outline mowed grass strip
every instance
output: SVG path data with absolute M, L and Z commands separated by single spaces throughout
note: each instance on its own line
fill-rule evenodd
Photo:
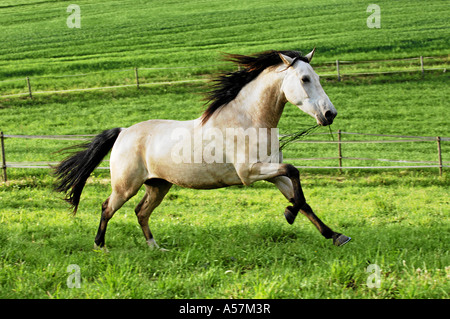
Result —
M 239 1 L 210 1 L 139 2 L 124 0 L 118 2 L 104 1 L 78 1 L 81 11 L 81 29 L 69 28 L 66 23 L 68 17 L 67 2 L 47 2 L 24 6 L 7 3 L 1 8 L 0 22 L 3 27 L 1 39 L 4 44 L 0 50 L 1 60 L 0 80 L 30 76 L 61 75 L 145 67 L 208 65 L 215 64 L 219 53 L 228 52 L 245 54 L 272 49 L 294 49 L 308 51 L 317 46 L 317 62 L 339 60 L 365 60 L 408 57 L 448 55 L 448 32 L 444 2 L 430 0 L 425 8 L 420 1 L 396 2 L 381 1 L 381 29 L 371 29 L 367 27 L 367 5 L 354 0 L 350 0 L 332 4 L 327 1 L 285 1 L 277 2 L 262 0 L 243 3 Z M 92 83 L 86 83 L 88 88 L 96 84 L 94 78 Z

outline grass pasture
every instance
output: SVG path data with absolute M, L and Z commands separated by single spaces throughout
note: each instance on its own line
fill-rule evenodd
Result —
M 303 189 L 310 205 L 327 225 L 353 238 L 345 247 L 336 247 L 322 237 L 306 218 L 299 215 L 294 225 L 287 225 L 283 215 L 287 201 L 270 183 L 258 182 L 251 186 L 202 191 L 185 189 L 174 186 L 149 220 L 156 241 L 170 252 L 151 251 L 147 248 L 134 212 L 143 190 L 120 210 L 109 223 L 106 241 L 109 253 L 93 250 L 93 240 L 98 226 L 101 204 L 110 193 L 108 171 L 96 170 L 88 181 L 76 216 L 71 216 L 67 204 L 52 191 L 54 182 L 48 170 L 8 168 L 8 183 L 0 183 L 0 298 L 12 299 L 121 298 L 179 298 L 360 299 L 448 299 L 450 290 L 449 179 L 448 168 L 440 178 L 437 169 L 329 170 L 305 170 L 301 172 Z M 82 22 L 80 29 L 69 29 L 66 24 L 68 1 L 4 1 L 0 5 L 0 96 L 24 91 L 24 78 L 30 75 L 34 90 L 59 90 L 134 83 L 133 67 L 174 67 L 168 70 L 142 70 L 143 81 L 159 81 L 209 77 L 213 73 L 228 67 L 219 60 L 221 52 L 246 54 L 271 49 L 318 49 L 312 65 L 335 60 L 373 60 L 427 56 L 448 56 L 448 3 L 437 1 L 381 1 L 381 29 L 370 29 L 366 26 L 367 4 L 356 1 L 199 1 L 80 1 Z M 204 83 L 192 83 L 57 94 L 37 94 L 33 98 L 11 97 L 0 99 L 0 130 L 9 135 L 94 134 L 108 128 L 128 126 L 150 118 L 187 120 L 198 117 L 203 109 Z M 322 85 L 339 112 L 332 130 L 378 134 L 450 137 L 447 115 L 449 74 L 440 70 L 410 73 L 346 78 L 341 82 L 324 78 Z M 392 144 L 343 144 L 344 156 L 433 161 L 437 159 L 436 142 Z M 62 157 L 54 151 L 79 142 L 7 138 L 5 142 L 7 162 L 59 161 Z M 336 144 L 291 144 L 285 151 L 285 158 L 323 157 L 336 156 Z M 315 121 L 288 103 L 279 126 L 282 134 L 312 126 Z M 80 268 L 81 288 L 68 288 L 69 265 L 76 265 Z M 379 287 L 370 287 L 370 264 L 381 268 Z M 450 161 L 450 142 L 442 142 L 443 161 Z M 322 163 L 306 162 L 299 165 L 338 165 L 335 159 Z M 307 138 L 329 140 L 329 135 Z M 316 132 L 327 133 L 329 128 L 319 128 Z M 369 64 L 366 71 L 379 71 Z M 363 165 L 385 165 L 366 161 Z M 358 164 L 349 160 L 344 165 Z
M 323 238 L 303 216 L 299 216 L 293 225 L 287 225 L 283 213 L 286 202 L 272 186 L 262 182 L 248 188 L 236 187 L 214 191 L 196 191 L 174 187 L 151 219 L 151 228 L 160 245 L 170 250 L 166 253 L 148 250 L 133 210 L 143 193 L 139 194 L 122 208 L 110 223 L 107 236 L 108 253 L 93 250 L 93 242 L 99 217 L 99 205 L 109 193 L 108 177 L 100 175 L 94 177 L 86 188 L 79 214 L 75 218 L 68 214 L 67 205 L 50 192 L 52 180 L 46 175 L 21 179 L 2 186 L 2 202 L 7 200 L 7 207 L 2 209 L 0 219 L 2 223 L 0 237 L 2 250 L 1 295 L 5 298 L 284 298 L 448 298 L 450 270 L 448 266 L 448 192 L 444 189 L 449 183 L 423 173 L 403 172 L 400 179 L 398 173 L 329 175 L 303 175 L 304 192 L 320 217 L 328 224 L 354 238 L 347 246 L 338 248 Z M 77 264 L 81 271 L 81 289 L 67 288 L 67 266 Z M 381 284 L 379 288 L 368 288 L 367 283 L 370 274 L 365 271 L 371 263 L 381 267 Z

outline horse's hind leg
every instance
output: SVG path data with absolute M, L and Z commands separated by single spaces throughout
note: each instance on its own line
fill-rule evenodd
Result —
M 102 205 L 102 211 L 101 218 L 99 226 L 95 240 L 95 248 L 103 248 L 105 244 L 105 237 L 107 225 L 109 221 L 113 216 L 116 211 L 122 207 L 122 206 L 129 198 L 122 196 L 116 192 L 112 192 L 112 193 L 108 198 Z
M 149 227 L 149 218 L 154 209 L 161 203 L 164 197 L 168 192 L 173 184 L 161 179 L 152 179 L 145 183 L 146 188 L 146 192 L 143 198 L 137 206 L 135 210 L 138 221 L 141 227 L 147 243 L 151 248 L 160 248 L 155 241 Z
M 129 183 L 123 184 L 117 183 L 113 183 L 112 187 L 113 191 L 106 201 L 102 205 L 102 211 L 101 218 L 97 234 L 95 240 L 95 246 L 98 247 L 103 248 L 105 244 L 105 237 L 107 225 L 109 221 L 113 216 L 115 212 L 121 208 L 125 202 L 126 202 L 137 193 L 142 184 L 136 181 L 132 181 Z

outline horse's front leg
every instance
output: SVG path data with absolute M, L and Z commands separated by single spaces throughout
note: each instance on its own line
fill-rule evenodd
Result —
M 294 221 L 299 211 L 301 211 L 316 227 L 325 238 L 332 238 L 335 245 L 340 246 L 348 242 L 351 238 L 333 231 L 316 216 L 311 208 L 306 202 L 302 189 L 298 170 L 293 165 L 287 164 L 263 163 L 257 163 L 250 167 L 247 183 L 253 181 L 264 179 L 274 183 L 293 205 L 287 207 L 284 213 L 288 223 L 292 224 Z M 267 178 L 260 178 L 264 176 Z
M 238 167 L 238 174 L 244 184 L 247 185 L 259 180 L 267 180 L 275 183 L 280 190 L 293 205 L 286 208 L 285 214 L 287 221 L 291 224 L 293 223 L 298 212 L 306 203 L 306 202 L 300 183 L 299 172 L 293 165 L 276 163 L 255 163 L 248 167 L 242 165 Z

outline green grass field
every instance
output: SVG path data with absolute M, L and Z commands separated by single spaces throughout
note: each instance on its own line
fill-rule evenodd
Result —
M 106 241 L 109 253 L 93 250 L 93 242 L 100 216 L 101 204 L 110 193 L 108 170 L 95 170 L 84 191 L 78 213 L 74 218 L 67 204 L 52 191 L 54 182 L 49 170 L 8 168 L 8 183 L 0 183 L 0 298 L 243 298 L 304 299 L 309 298 L 448 299 L 450 289 L 449 182 L 448 168 L 440 178 L 437 169 L 333 170 L 303 170 L 301 174 L 305 195 L 318 216 L 332 228 L 354 238 L 346 247 L 336 247 L 322 237 L 306 218 L 300 215 L 292 226 L 286 223 L 283 212 L 288 203 L 270 183 L 258 182 L 251 186 L 202 191 L 174 187 L 151 217 L 151 229 L 158 243 L 170 252 L 148 250 L 133 210 L 143 195 L 143 190 L 120 210 L 109 223 Z M 133 68 L 171 67 L 173 69 L 141 70 L 142 82 L 209 78 L 215 72 L 229 68 L 219 60 L 222 52 L 247 54 L 270 49 L 297 49 L 307 52 L 316 46 L 317 50 L 312 65 L 337 60 L 368 60 L 431 56 L 448 56 L 448 4 L 441 1 L 415 1 L 377 2 L 381 9 L 381 29 L 369 29 L 366 24 L 368 4 L 357 1 L 180 1 L 78 1 L 81 11 L 81 29 L 70 29 L 66 26 L 68 1 L 20 1 L 0 2 L 0 96 L 27 91 L 24 77 L 29 76 L 34 90 L 59 90 L 135 83 Z M 204 82 L 136 87 L 61 94 L 36 94 L 33 98 L 13 97 L 0 99 L 0 130 L 10 135 L 96 134 L 107 128 L 126 127 L 149 118 L 191 119 L 199 116 L 204 108 Z M 323 78 L 322 85 L 339 112 L 331 130 L 380 134 L 450 137 L 450 129 L 445 115 L 448 108 L 448 73 L 441 70 L 387 75 L 345 78 L 341 83 L 332 78 Z M 436 142 L 392 144 L 343 144 L 344 156 L 437 161 Z M 62 157 L 54 151 L 79 142 L 7 138 L 5 142 L 7 162 L 59 161 Z M 284 153 L 287 158 L 322 157 L 336 156 L 336 144 L 291 144 Z M 287 133 L 314 126 L 314 120 L 288 104 L 280 123 L 280 133 Z M 71 288 L 67 285 L 69 265 L 79 265 L 81 288 Z M 370 288 L 368 266 L 376 264 L 381 270 L 379 287 Z M 450 143 L 442 142 L 443 161 L 450 161 Z M 298 165 L 337 165 L 337 160 L 321 163 L 307 162 Z M 330 140 L 330 134 L 308 138 Z M 378 71 L 377 65 L 368 64 L 367 71 Z M 387 65 L 401 70 L 409 66 Z M 329 128 L 321 128 L 315 132 L 327 133 Z M 363 165 L 386 165 L 366 161 Z M 349 159 L 344 165 L 359 165 Z
M 52 179 L 45 175 L 23 178 L 2 186 L 1 194 L 3 206 L 0 215 L 2 225 L 0 235 L 2 251 L 0 284 L 2 298 L 377 298 L 448 298 L 450 269 L 448 265 L 448 182 L 423 173 L 405 172 L 399 174 L 373 174 L 315 175 L 303 174 L 303 183 L 306 195 L 318 214 L 328 224 L 354 238 L 347 246 L 338 248 L 323 238 L 302 215 L 293 225 L 287 225 L 283 213 L 286 202 L 273 186 L 262 182 L 247 188 L 236 187 L 212 191 L 196 191 L 174 187 L 151 219 L 151 228 L 159 244 L 170 252 L 151 251 L 147 248 L 133 210 L 142 192 L 124 206 L 110 223 L 107 236 L 108 253 L 92 250 L 102 200 L 109 194 L 108 179 L 103 175 L 95 176 L 86 188 L 78 216 L 69 216 L 67 205 L 51 192 Z M 381 270 L 381 288 L 368 288 L 366 268 L 371 264 L 377 264 Z M 67 287 L 67 266 L 77 264 L 81 271 L 81 289 Z

